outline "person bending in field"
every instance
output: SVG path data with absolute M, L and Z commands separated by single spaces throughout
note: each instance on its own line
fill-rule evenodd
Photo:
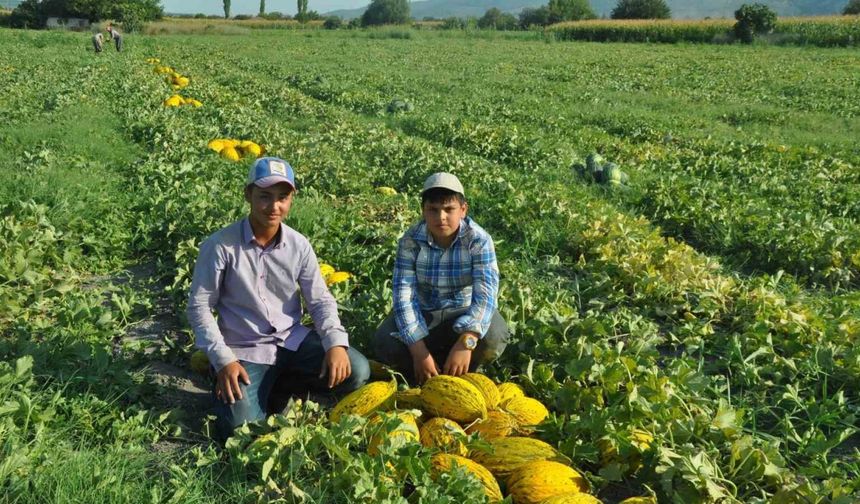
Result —
M 195 336 L 196 346 L 205 352 L 216 375 L 214 390 L 217 436 L 223 441 L 241 424 L 265 418 L 269 396 L 277 380 L 292 380 L 308 390 L 341 394 L 356 390 L 368 380 L 370 371 L 367 359 L 349 345 L 348 336 L 338 317 L 336 301 L 326 286 L 314 251 L 308 239 L 282 222 L 288 216 L 296 191 L 293 168 L 283 159 L 265 157 L 257 160 L 250 168 L 244 193 L 249 209 L 249 216 L 214 233 L 202 243 L 194 270 L 187 315 Z M 314 324 L 314 329 L 301 325 L 303 298 Z M 218 312 L 217 322 L 212 311 Z
M 96 53 L 101 53 L 103 49 L 103 36 L 101 32 L 97 32 L 93 35 L 92 40 L 93 46 Z
M 499 274 L 493 241 L 489 234 L 469 217 L 463 187 L 457 177 L 448 173 L 435 173 L 425 180 L 421 196 L 422 220 L 411 226 L 399 240 L 393 276 L 393 310 L 376 331 L 374 338 L 374 347 L 377 357 L 400 372 L 411 382 L 421 383 L 440 373 L 456 376 L 473 371 L 480 365 L 498 358 L 506 346 L 510 331 L 497 309 Z
M 118 30 L 114 27 L 112 23 L 108 23 L 107 32 L 114 42 L 117 52 L 119 52 L 122 50 L 123 40 L 122 36 Z

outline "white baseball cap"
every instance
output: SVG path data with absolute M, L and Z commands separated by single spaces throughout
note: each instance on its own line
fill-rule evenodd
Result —
M 465 196 L 464 190 L 462 184 L 456 176 L 452 174 L 444 172 L 438 172 L 431 175 L 425 180 L 421 194 L 423 194 L 429 190 L 438 188 L 447 189 Z

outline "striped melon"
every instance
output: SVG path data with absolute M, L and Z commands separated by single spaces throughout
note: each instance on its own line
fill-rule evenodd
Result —
M 517 423 L 520 429 L 526 432 L 530 431 L 529 427 L 539 424 L 547 417 L 549 413 L 546 407 L 536 399 L 525 397 L 514 397 L 506 402 L 503 409 L 512 416 Z
M 601 501 L 587 493 L 577 492 L 566 493 L 557 495 L 544 500 L 539 504 L 602 504 Z
M 465 432 L 457 423 L 452 420 L 440 417 L 436 417 L 429 420 L 423 424 L 419 430 L 421 444 L 429 448 L 435 448 L 442 452 L 466 456 L 468 451 L 466 447 L 458 438 L 458 434 L 465 437 Z
M 521 387 L 516 384 L 509 382 L 505 382 L 498 385 L 498 389 L 500 394 L 499 406 L 504 407 L 505 403 L 515 397 L 525 397 L 525 394 Z
M 416 420 L 415 415 L 409 412 L 398 412 L 394 414 L 388 414 L 384 413 L 373 417 L 367 426 L 371 430 L 372 435 L 368 443 L 368 452 L 371 456 L 375 456 L 379 454 L 379 447 L 386 442 L 396 447 L 419 442 L 419 431 Z M 394 429 L 389 432 L 383 429 L 383 420 L 395 415 L 399 419 L 399 423 Z
M 490 502 L 498 502 L 503 500 L 502 494 L 497 481 L 488 469 L 467 458 L 450 454 L 435 454 L 431 459 L 431 476 L 434 480 L 438 478 L 440 474 L 453 471 L 456 467 L 460 467 L 465 471 L 475 476 L 484 487 L 484 491 Z
M 511 415 L 503 411 L 488 411 L 488 417 L 472 424 L 466 430 L 467 434 L 472 434 L 476 433 L 486 440 L 504 437 L 508 437 L 517 429 L 518 425 Z
M 487 418 L 487 409 L 483 394 L 471 383 L 461 378 L 445 375 L 438 375 L 428 379 L 422 387 L 421 398 L 424 410 L 432 415 L 451 419 L 459 423 L 468 423 L 480 418 Z
M 497 386 L 491 379 L 484 375 L 479 373 L 466 373 L 460 377 L 471 383 L 481 391 L 485 399 L 486 405 L 488 410 L 496 409 L 498 407 L 500 400 L 500 394 Z
M 337 405 L 333 408 L 330 414 L 330 418 L 332 422 L 336 422 L 343 416 L 353 414 L 351 415 L 367 416 L 371 413 L 379 409 L 384 409 L 393 396 L 396 390 L 396 381 L 378 381 L 369 383 L 352 392 L 339 401 Z
M 507 479 L 507 491 L 512 496 L 514 504 L 538 504 L 549 498 L 567 493 L 587 492 L 588 484 L 584 477 L 575 470 L 567 465 L 558 462 L 545 460 L 539 460 L 523 464 L 515 469 Z
M 548 460 L 567 463 L 569 459 L 557 451 L 554 447 L 540 440 L 524 437 L 506 437 L 488 440 L 489 448 L 485 449 L 481 448 L 473 450 L 470 454 L 470 458 L 485 466 L 497 477 L 505 480 L 516 468 L 525 463 L 540 460 Z

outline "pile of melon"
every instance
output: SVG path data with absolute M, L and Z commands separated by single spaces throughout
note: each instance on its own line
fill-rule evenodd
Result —
M 531 436 L 536 426 L 550 415 L 546 407 L 536 399 L 528 397 L 518 385 L 511 383 L 496 384 L 487 376 L 477 373 L 470 373 L 457 377 L 441 375 L 430 378 L 422 387 L 398 390 L 395 381 L 374 381 L 343 398 L 330 412 L 330 420 L 336 422 L 346 415 L 357 415 L 369 418 L 368 454 L 375 456 L 381 455 L 380 447 L 387 443 L 396 447 L 416 442 L 434 451 L 431 460 L 432 475 L 436 480 L 445 472 L 461 470 L 473 475 L 480 482 L 489 501 L 498 503 L 508 494 L 515 504 L 593 504 L 601 502 L 588 493 L 588 482 L 555 447 Z M 464 442 L 471 433 L 481 437 L 490 449 L 469 449 Z M 388 430 L 379 428 L 384 422 L 390 426 L 395 421 L 397 426 Z
M 220 139 L 214 139 L 207 143 L 207 147 L 217 153 L 223 158 L 234 162 L 244 158 L 257 159 L 265 153 L 264 147 L 250 140 L 241 140 L 225 138 Z
M 196 108 L 200 107 L 204 104 L 196 99 L 188 97 L 184 97 L 180 95 L 175 94 L 164 100 L 163 105 L 166 107 L 171 107 L 192 106 Z
M 573 170 L 583 178 L 601 184 L 606 184 L 616 186 L 625 185 L 629 183 L 629 176 L 616 164 L 606 160 L 598 153 L 592 153 L 587 156 L 585 163 L 574 163 Z

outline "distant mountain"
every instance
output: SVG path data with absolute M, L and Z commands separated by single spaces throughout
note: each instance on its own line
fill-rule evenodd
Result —
M 707 17 L 717 18 L 721 17 L 732 18 L 735 10 L 745 3 L 763 3 L 770 6 L 781 16 L 806 16 L 840 14 L 848 0 L 666 0 L 672 11 L 673 18 L 690 18 L 695 19 Z M 411 16 L 417 20 L 425 17 L 442 18 L 454 16 L 459 17 L 475 16 L 479 17 L 491 7 L 496 7 L 505 12 L 518 13 L 524 8 L 545 5 L 548 0 L 426 0 L 411 3 Z M 618 0 L 591 0 L 591 4 L 598 16 L 608 17 Z M 326 13 L 348 19 L 360 17 L 367 6 L 361 8 L 337 10 Z
M 456 16 L 463 18 L 471 16 L 481 17 L 489 8 L 496 7 L 503 11 L 517 13 L 527 7 L 535 7 L 546 4 L 549 0 L 427 0 L 410 3 L 411 15 L 414 19 L 422 19 L 426 17 L 441 18 Z M 366 6 L 355 9 L 348 9 L 333 11 L 326 14 L 338 16 L 344 19 L 350 19 L 360 17 L 366 9 Z

